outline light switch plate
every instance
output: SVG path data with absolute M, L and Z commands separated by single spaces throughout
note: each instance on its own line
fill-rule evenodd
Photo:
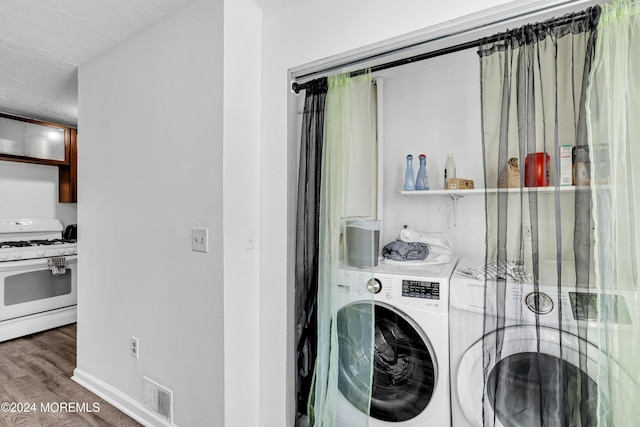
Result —
M 208 229 L 200 227 L 192 227 L 192 250 L 197 252 L 201 252 L 208 253 Z

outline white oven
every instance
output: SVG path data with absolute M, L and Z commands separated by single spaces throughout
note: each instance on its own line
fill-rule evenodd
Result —
M 0 341 L 6 340 L 75 322 L 77 317 L 76 305 L 77 301 L 77 241 L 62 238 L 62 223 L 55 219 L 0 219 Z

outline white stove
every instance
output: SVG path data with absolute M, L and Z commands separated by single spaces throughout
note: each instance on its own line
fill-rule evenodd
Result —
M 36 219 L 0 219 L 0 341 L 6 340 L 75 322 L 77 317 L 76 313 L 77 293 L 76 269 L 77 263 L 77 240 L 63 239 L 63 224 L 57 219 L 34 218 Z
M 58 219 L 32 219 L 8 220 L 0 220 L 0 262 L 72 255 L 77 253 L 77 240 L 62 239 L 63 225 Z

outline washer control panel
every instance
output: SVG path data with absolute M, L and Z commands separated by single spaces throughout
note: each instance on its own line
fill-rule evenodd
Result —
M 440 282 L 432 282 L 416 280 L 412 280 L 402 279 L 402 297 L 421 298 L 439 300 L 440 298 Z
M 371 278 L 367 283 L 367 288 L 371 293 L 375 294 L 379 293 L 382 289 L 382 285 L 379 279 L 375 278 Z
M 337 296 L 343 304 L 350 301 L 365 300 L 383 301 L 403 309 L 417 309 L 425 312 L 443 314 L 448 313 L 449 305 L 449 280 L 457 259 L 454 262 L 423 269 L 391 265 L 381 265 L 373 269 L 360 269 L 348 266 L 342 266 L 338 269 L 337 284 Z

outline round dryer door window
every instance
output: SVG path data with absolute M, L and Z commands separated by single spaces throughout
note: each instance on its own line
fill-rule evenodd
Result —
M 597 424 L 597 409 L 609 407 L 609 394 L 607 382 L 596 383 L 598 373 L 607 368 L 599 365 L 608 360 L 607 356 L 592 343 L 568 332 L 546 327 L 537 328 L 531 325 L 509 327 L 487 334 L 471 346 L 462 356 L 456 375 L 459 402 L 467 419 L 473 426 L 483 426 L 483 419 L 492 419 L 496 426 L 507 427 L 551 426 L 556 427 L 591 426 Z M 619 366 L 616 370 L 621 392 L 616 396 L 632 406 L 637 398 L 637 387 Z M 501 351 L 495 350 L 501 341 Z M 483 372 L 483 365 L 488 369 Z
M 365 412 L 370 390 L 371 396 L 369 413 L 372 417 L 389 422 L 401 422 L 414 418 L 424 410 L 431 400 L 436 382 L 437 368 L 432 347 L 422 329 L 409 317 L 392 306 L 382 303 L 366 303 L 362 302 L 349 305 L 340 310 L 337 317 L 337 324 L 339 340 L 339 388 L 342 394 L 357 408 Z M 364 340 L 353 336 L 363 329 L 371 331 L 364 334 Z M 374 324 L 371 329 L 371 312 L 373 306 Z
M 487 395 L 497 417 L 505 427 L 548 426 L 597 426 L 598 388 L 594 380 L 578 367 L 556 356 L 537 352 L 524 352 L 513 354 L 500 360 L 489 373 L 487 380 Z

